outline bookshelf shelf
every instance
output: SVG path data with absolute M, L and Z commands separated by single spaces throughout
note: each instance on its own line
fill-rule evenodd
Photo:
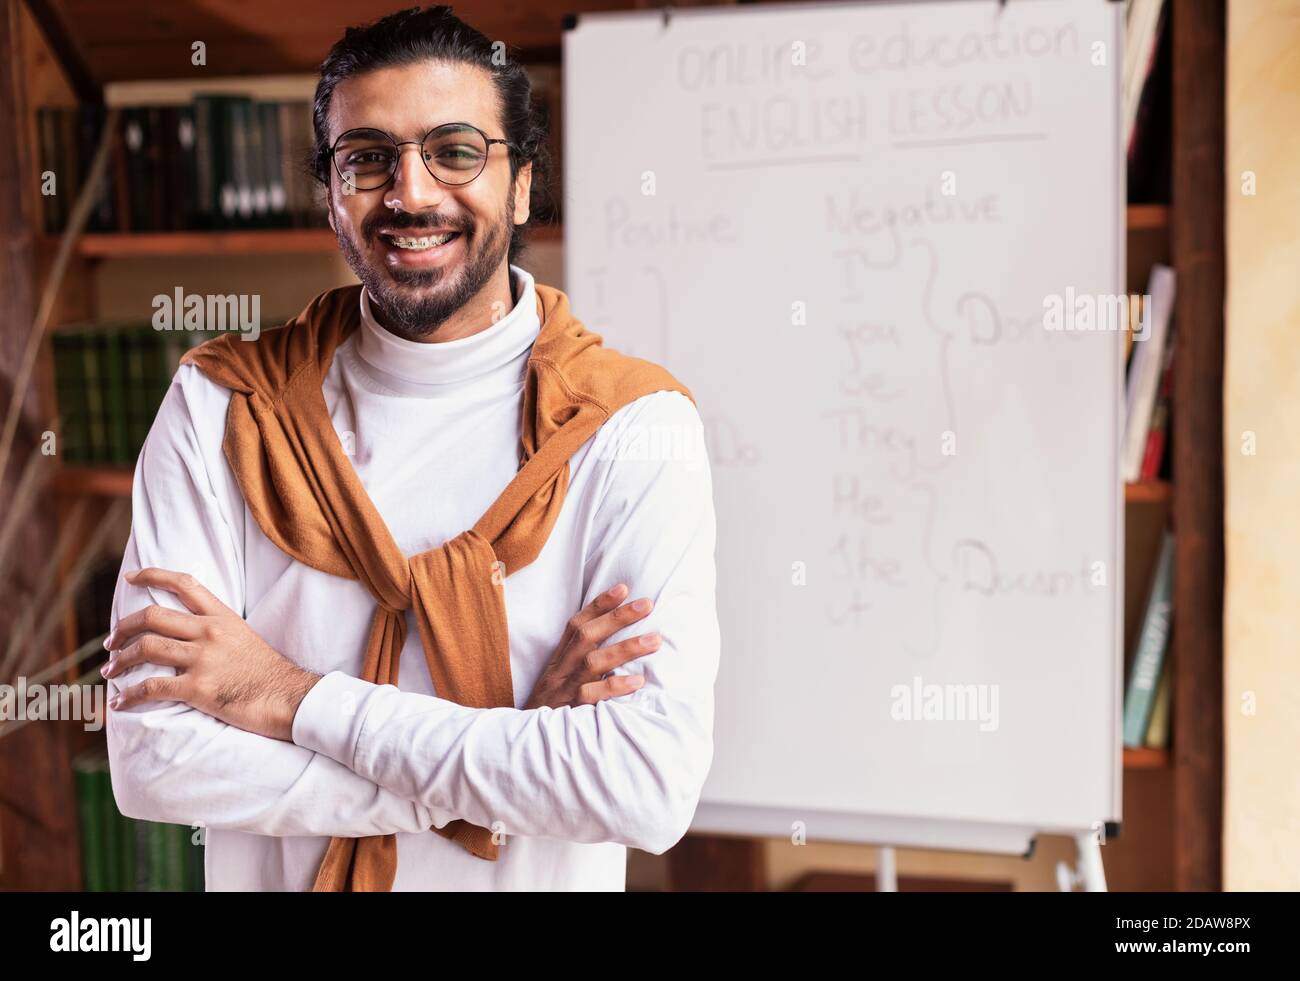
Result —
M 1157 480 L 1125 484 L 1125 503 L 1140 503 L 1144 504 L 1157 503 L 1168 503 L 1172 496 L 1172 488 L 1169 482 Z
M 339 248 L 334 232 L 327 228 L 296 228 L 292 229 L 254 229 L 125 233 L 89 233 L 82 236 L 77 245 L 77 254 L 83 258 L 96 259 L 177 256 L 224 256 L 254 254 L 338 254 Z M 529 229 L 529 240 L 537 242 L 562 242 L 562 225 L 540 224 Z M 43 240 L 44 247 L 51 252 L 57 247 L 58 238 L 47 235 Z
M 132 491 L 133 468 L 112 466 L 63 466 L 52 481 L 54 493 L 62 496 L 129 497 Z
M 189 255 L 218 256 L 254 253 L 322 253 L 338 251 L 337 239 L 331 230 L 316 228 L 212 231 L 189 231 L 146 233 L 84 234 L 78 244 L 78 254 L 86 258 L 114 258 Z
M 1146 747 L 1141 748 L 1123 748 L 1123 764 L 1125 769 L 1166 769 L 1169 765 L 1169 750 Z
M 1167 230 L 1169 225 L 1170 209 L 1169 205 L 1155 204 L 1131 204 L 1126 207 L 1126 224 L 1129 231 Z

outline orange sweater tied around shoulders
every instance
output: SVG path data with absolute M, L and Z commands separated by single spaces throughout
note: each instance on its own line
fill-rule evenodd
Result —
M 223 449 L 251 513 L 268 539 L 295 560 L 328 574 L 358 580 L 377 601 L 359 674 L 367 682 L 396 685 L 407 630 L 405 612 L 412 607 L 436 695 L 469 707 L 514 707 L 503 579 L 535 561 L 556 522 L 568 489 L 570 457 L 620 408 L 645 395 L 670 389 L 695 399 L 664 367 L 608 349 L 572 315 L 565 292 L 535 283 L 541 327 L 528 359 L 522 406 L 520 465 L 515 477 L 473 527 L 439 547 L 408 558 L 403 555 L 356 474 L 332 424 L 321 386 L 337 347 L 360 326 L 359 285 L 321 293 L 297 318 L 248 342 L 230 333 L 188 351 L 182 359 L 231 392 Z M 391 891 L 397 868 L 396 837 L 391 835 L 331 839 L 313 887 L 314 891 Z M 489 830 L 459 819 L 435 830 L 482 859 L 497 860 L 499 850 Z

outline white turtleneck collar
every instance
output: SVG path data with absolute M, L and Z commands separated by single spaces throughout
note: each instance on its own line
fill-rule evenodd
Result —
M 442 342 L 418 342 L 401 338 L 381 326 L 373 316 L 367 291 L 363 288 L 360 295 L 361 327 L 357 335 L 356 352 L 366 368 L 371 370 L 384 385 L 402 394 L 423 395 L 448 394 L 467 384 L 497 381 L 516 383 L 522 376 L 527 355 L 540 330 L 533 275 L 521 268 L 511 264 L 510 269 L 514 291 L 518 298 L 510 312 L 496 323 L 468 337 Z

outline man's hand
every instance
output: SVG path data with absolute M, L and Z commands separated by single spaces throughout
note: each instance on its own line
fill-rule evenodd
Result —
M 102 671 L 105 678 L 114 678 L 136 664 L 147 663 L 172 666 L 178 671 L 176 677 L 156 676 L 121 691 L 109 704 L 117 711 L 148 701 L 171 700 L 184 702 L 212 717 L 251 732 L 286 741 L 292 740 L 292 724 L 299 702 L 321 677 L 298 666 L 267 645 L 240 616 L 226 606 L 189 575 L 148 567 L 124 576 L 131 585 L 160 588 L 176 595 L 191 612 L 186 614 L 153 604 L 121 619 L 104 644 L 112 656 Z
M 593 703 L 633 692 L 644 684 L 644 675 L 637 674 L 604 676 L 618 666 L 657 650 L 660 644 L 660 635 L 652 633 L 626 639 L 610 647 L 600 648 L 602 642 L 627 625 L 642 620 L 651 610 L 654 604 L 647 598 L 618 607 L 619 602 L 627 592 L 626 585 L 620 583 L 594 600 L 570 620 L 559 647 L 537 681 L 524 708 L 575 706 Z

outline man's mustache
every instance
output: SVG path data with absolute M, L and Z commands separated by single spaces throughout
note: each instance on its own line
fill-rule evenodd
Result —
M 362 223 L 363 234 L 368 238 L 374 238 L 381 228 L 408 231 L 432 230 L 442 228 L 449 228 L 462 233 L 468 232 L 468 228 L 462 223 L 443 219 L 438 216 L 433 216 L 398 212 L 388 216 L 373 216 Z

